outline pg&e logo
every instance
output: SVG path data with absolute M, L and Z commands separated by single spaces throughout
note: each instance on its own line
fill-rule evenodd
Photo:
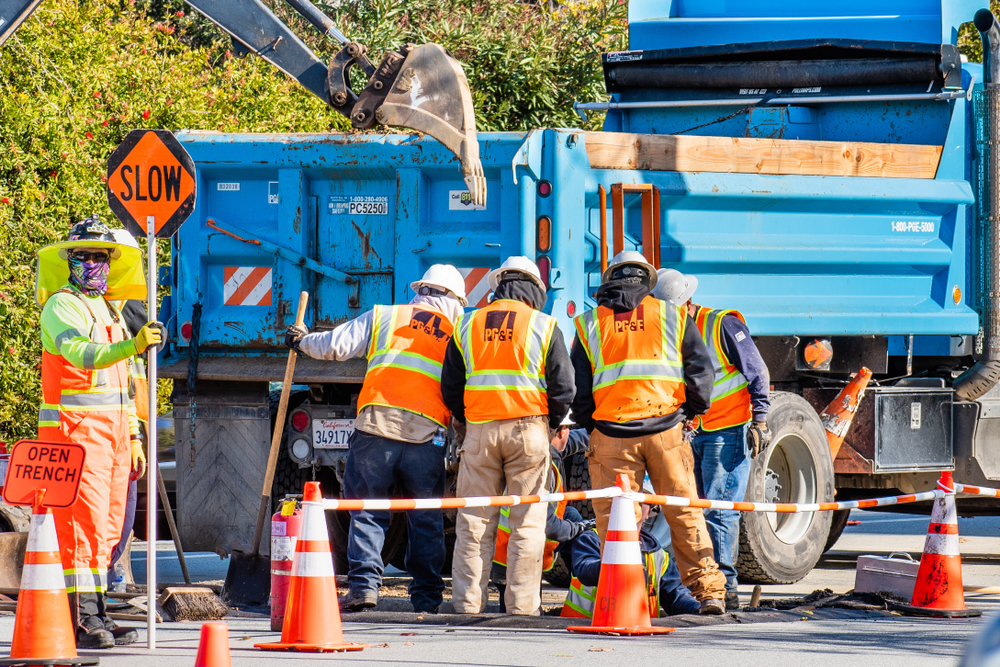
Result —
M 507 342 L 513 339 L 516 312 L 510 311 L 491 311 L 486 314 L 486 319 L 484 333 L 484 342 Z
M 628 333 L 641 331 L 645 331 L 644 310 L 644 305 L 640 304 L 635 310 L 626 312 L 614 312 L 614 333 Z
M 440 328 L 441 322 L 441 317 L 428 311 L 417 310 L 412 314 L 409 326 L 412 329 L 434 337 L 436 340 L 441 341 L 447 338 L 448 334 Z

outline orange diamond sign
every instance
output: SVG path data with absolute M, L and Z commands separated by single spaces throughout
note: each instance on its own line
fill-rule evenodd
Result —
M 132 130 L 110 156 L 107 165 L 107 197 L 111 209 L 134 236 L 146 236 L 148 218 L 153 217 L 157 238 L 171 237 L 193 210 L 196 197 L 196 180 L 193 160 L 169 130 Z

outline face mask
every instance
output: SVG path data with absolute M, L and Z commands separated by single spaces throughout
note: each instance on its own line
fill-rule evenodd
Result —
M 87 296 L 98 296 L 104 294 L 107 290 L 107 281 L 110 265 L 109 261 L 99 262 L 82 261 L 71 254 L 69 258 L 70 281 L 78 286 Z

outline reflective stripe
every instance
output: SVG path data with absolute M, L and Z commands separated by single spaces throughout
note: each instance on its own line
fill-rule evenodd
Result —
M 642 565 L 642 561 L 640 547 L 638 541 L 605 541 L 604 548 L 601 559 L 602 566 L 607 565 Z
M 83 367 L 86 369 L 94 369 L 95 365 L 95 360 L 97 352 L 101 349 L 101 345 L 97 343 L 89 343 L 85 345 L 83 356 Z
M 524 389 L 541 391 L 545 391 L 547 386 L 543 378 L 495 371 L 478 371 L 467 378 L 466 386 L 467 390 L 520 390 Z
M 334 577 L 334 569 L 332 555 L 328 550 L 320 552 L 306 551 L 297 551 L 294 556 L 291 576 L 296 577 Z
M 582 331 L 586 350 L 593 369 L 599 368 L 603 367 L 603 360 L 601 355 L 600 338 L 598 334 L 597 326 L 596 309 L 583 313 L 580 317 L 582 324 Z
M 583 585 L 576 577 L 572 577 L 571 584 L 564 604 L 581 616 L 587 618 L 592 618 L 596 597 L 596 586 L 589 586 Z M 568 616 L 564 612 L 562 616 Z
M 375 353 L 369 360 L 368 371 L 378 367 L 391 366 L 422 373 L 439 381 L 442 370 L 443 364 L 418 354 L 406 351 L 394 350 Z
M 63 590 L 65 582 L 62 567 L 60 563 L 50 564 L 24 564 L 20 585 L 20 590 Z
M 923 554 L 935 554 L 943 556 L 960 556 L 959 537 L 957 534 L 927 534 Z
M 717 372 L 717 378 L 713 387 L 712 396 L 712 401 L 723 398 L 748 386 L 748 382 L 745 377 L 737 369 L 730 373 L 719 378 Z
M 51 423 L 58 425 L 60 422 L 61 414 L 58 407 L 54 408 L 44 407 L 39 409 L 39 418 L 38 416 L 39 425 Z
M 107 369 L 99 369 L 95 371 L 94 377 L 93 388 L 96 389 L 106 388 L 109 384 L 109 375 Z
M 63 331 L 54 337 L 53 342 L 57 350 L 61 350 L 61 347 L 64 342 L 77 338 L 90 338 L 83 332 L 75 328 L 71 328 Z
M 59 548 L 53 514 L 32 514 L 31 516 L 27 543 L 26 552 L 59 552 Z
M 63 570 L 66 584 L 66 589 L 68 593 L 79 592 L 83 593 L 92 592 L 103 592 L 106 588 L 106 573 L 100 571 L 96 569 L 89 569 L 79 568 L 77 569 L 69 569 Z
M 682 363 L 678 361 L 669 361 L 659 362 L 648 360 L 640 360 L 638 361 L 625 361 L 603 367 L 594 373 L 593 389 L 598 389 L 611 385 L 620 380 L 666 380 L 683 381 Z

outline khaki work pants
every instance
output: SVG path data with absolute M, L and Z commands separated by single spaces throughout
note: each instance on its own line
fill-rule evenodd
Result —
M 467 425 L 457 482 L 457 497 L 504 495 L 531 495 L 544 493 L 549 467 L 549 430 L 547 417 L 537 416 Z M 455 613 L 482 613 L 487 603 L 487 586 L 494 554 L 500 507 L 460 508 L 457 513 L 456 536 L 452 573 L 453 603 Z M 509 519 L 511 532 L 508 546 L 507 583 L 505 602 L 508 613 L 522 615 L 538 614 L 541 602 L 540 591 L 547 511 L 545 503 L 512 506 Z
M 693 498 L 698 497 L 694 472 L 694 462 L 691 447 L 683 440 L 682 426 L 658 434 L 631 438 L 611 438 L 594 429 L 588 454 L 592 489 L 614 487 L 618 473 L 627 473 L 633 491 L 639 491 L 647 471 L 656 494 Z M 663 506 L 663 511 L 670 528 L 674 551 L 682 580 L 697 600 L 722 599 L 725 594 L 725 578 L 719 570 L 713 556 L 713 548 L 702 511 L 697 508 Z M 602 548 L 607 530 L 612 499 L 594 499 L 593 502 Z M 635 504 L 637 523 L 640 519 L 641 507 Z

